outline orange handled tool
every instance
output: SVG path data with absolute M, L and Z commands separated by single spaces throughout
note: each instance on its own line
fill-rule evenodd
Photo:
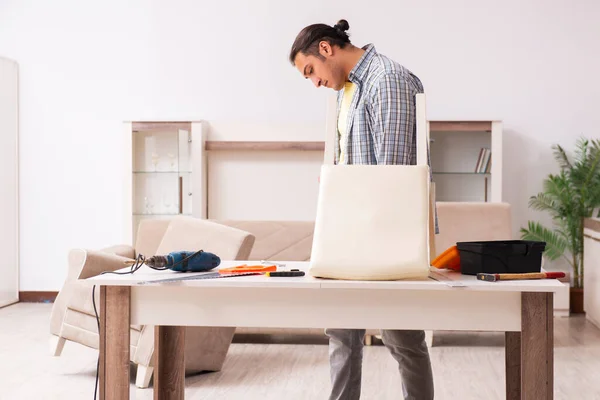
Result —
M 244 264 L 244 265 L 237 266 L 229 268 L 223 268 L 219 269 L 219 273 L 222 274 L 242 273 L 257 272 L 261 273 L 266 272 L 272 272 L 277 271 L 277 265 L 267 265 L 269 266 L 261 265 L 248 265 Z
M 437 256 L 432 262 L 432 266 L 441 269 L 449 269 L 457 271 L 461 271 L 460 257 L 458 249 L 456 245 L 453 245 Z
M 565 277 L 565 272 L 541 272 L 539 273 L 520 273 L 508 274 L 500 273 L 496 274 L 484 273 L 477 273 L 477 279 L 481 280 L 493 282 L 501 280 L 511 280 L 534 279 L 550 279 L 561 278 Z

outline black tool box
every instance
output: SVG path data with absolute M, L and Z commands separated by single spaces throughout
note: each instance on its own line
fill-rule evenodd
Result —
M 456 244 L 459 252 L 461 273 L 468 275 L 475 275 L 478 273 L 518 273 L 541 272 L 542 254 L 546 246 L 546 242 L 519 240 L 500 240 L 498 241 L 480 241 L 458 242 Z

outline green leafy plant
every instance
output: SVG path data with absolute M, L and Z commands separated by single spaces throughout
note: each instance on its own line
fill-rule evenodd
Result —
M 577 288 L 583 288 L 583 219 L 593 216 L 594 210 L 600 207 L 600 141 L 578 138 L 572 158 L 558 143 L 552 146 L 554 156 L 560 167 L 560 172 L 556 174 L 551 174 L 543 181 L 543 191 L 529 198 L 529 207 L 536 210 L 549 212 L 552 217 L 554 228 L 550 229 L 535 221 L 528 221 L 528 227 L 520 229 L 522 240 L 546 241 L 546 248 L 543 255 L 549 260 L 555 260 L 563 256 L 570 265 L 573 271 L 573 286 Z

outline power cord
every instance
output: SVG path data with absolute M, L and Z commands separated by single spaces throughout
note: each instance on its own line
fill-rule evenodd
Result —
M 146 261 L 146 257 L 141 254 L 139 254 L 135 261 L 131 266 L 130 270 L 121 272 L 113 271 L 104 271 L 99 275 L 108 274 L 125 275 L 132 274 L 139 270 L 143 266 Z M 156 267 L 147 264 L 147 266 L 153 269 L 162 271 L 163 270 L 171 269 L 197 255 L 203 253 L 204 250 L 199 250 L 184 258 L 178 262 L 170 266 L 166 267 Z M 97 323 L 98 333 L 100 336 L 100 323 L 96 305 L 95 300 L 95 291 L 96 285 L 94 285 L 92 289 L 92 301 L 95 315 Z M 96 374 L 94 394 L 94 400 L 96 400 L 97 396 L 99 377 L 99 354 L 98 356 Z

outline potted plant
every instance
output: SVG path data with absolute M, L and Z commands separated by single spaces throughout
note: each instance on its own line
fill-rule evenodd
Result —
M 528 228 L 521 228 L 521 238 L 527 240 L 546 241 L 544 256 L 547 260 L 555 260 L 563 256 L 571 266 L 573 277 L 570 295 L 571 313 L 583 313 L 583 276 L 584 272 L 583 257 L 583 218 L 591 217 L 596 209 L 600 206 L 600 140 L 590 140 L 580 137 L 576 142 L 573 158 L 569 156 L 566 151 L 558 144 L 552 146 L 554 156 L 560 167 L 559 173 L 550 175 L 543 181 L 543 191 L 529 198 L 529 207 L 536 210 L 549 212 L 552 217 L 554 228 L 550 229 L 535 221 L 528 221 Z

